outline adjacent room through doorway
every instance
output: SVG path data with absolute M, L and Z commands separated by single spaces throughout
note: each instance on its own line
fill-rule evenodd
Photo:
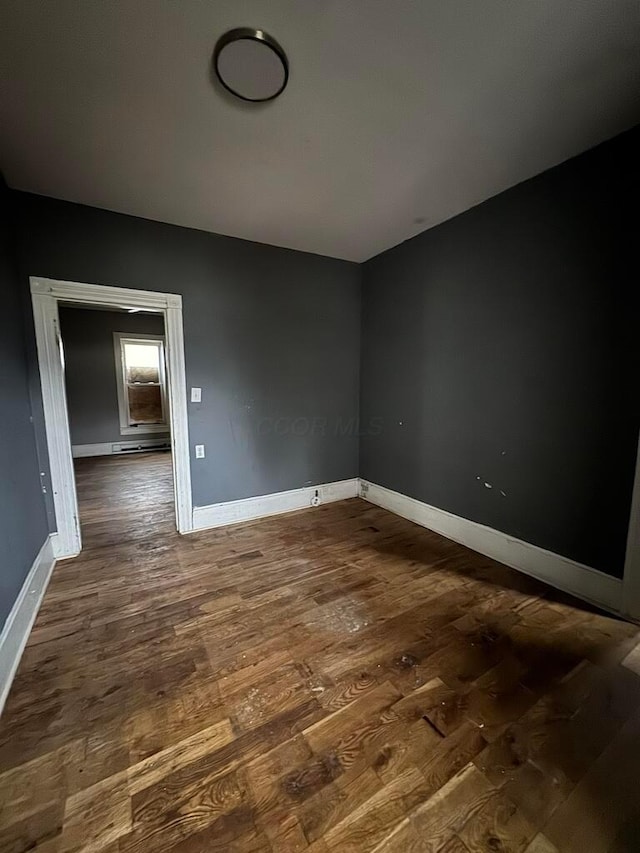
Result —
M 162 314 L 132 308 L 90 306 L 79 303 L 62 303 L 59 307 L 60 330 L 64 354 L 65 384 L 81 531 L 84 544 L 98 545 L 126 541 L 152 531 L 158 533 L 175 529 L 170 427 L 165 356 L 165 324 Z
M 175 518 L 173 529 L 182 534 L 191 530 L 193 522 L 188 438 L 182 297 L 176 294 L 32 277 L 30 281 L 35 328 L 36 349 L 43 403 L 43 428 L 50 470 L 51 486 L 48 511 L 54 512 L 57 529 L 49 544 L 57 558 L 75 557 L 82 549 L 79 502 L 76 487 L 76 460 L 158 451 L 170 446 Z M 43 495 L 49 494 L 43 482 Z

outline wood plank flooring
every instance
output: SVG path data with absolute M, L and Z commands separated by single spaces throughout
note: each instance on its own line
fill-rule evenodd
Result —
M 79 558 L 57 565 L 0 723 L 0 851 L 66 853 L 71 851 L 208 853 L 212 851 L 459 853 L 518 851 L 529 853 L 622 853 L 640 850 L 640 661 L 638 628 L 593 611 L 517 573 L 357 499 L 254 523 L 180 537 L 174 531 L 169 454 L 78 460 L 77 472 L 85 550 Z

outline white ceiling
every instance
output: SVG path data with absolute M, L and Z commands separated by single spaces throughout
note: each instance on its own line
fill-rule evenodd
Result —
M 10 186 L 144 217 L 356 261 L 361 261 L 635 124 L 640 118 L 640 2 L 634 0 L 163 0 L 2 0 L 0 7 L 0 165 Z M 228 28 L 252 25 L 272 33 L 288 52 L 292 72 L 287 90 L 277 101 L 264 105 L 243 104 L 215 90 L 208 76 L 214 41 Z

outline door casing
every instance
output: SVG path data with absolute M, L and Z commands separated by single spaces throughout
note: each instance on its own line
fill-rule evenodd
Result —
M 55 555 L 58 559 L 75 556 L 80 553 L 82 546 L 67 404 L 58 307 L 61 301 L 108 307 L 133 307 L 162 314 L 165 321 L 165 344 L 175 501 L 176 525 L 179 533 L 188 533 L 193 529 L 191 484 L 182 306 L 181 295 L 33 277 L 29 277 L 40 375 L 53 498 L 57 527 L 54 543 Z

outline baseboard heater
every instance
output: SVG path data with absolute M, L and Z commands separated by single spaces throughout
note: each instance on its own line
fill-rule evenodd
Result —
M 169 440 L 151 440 L 139 442 L 125 442 L 112 444 L 112 454 L 119 454 L 145 452 L 151 450 L 169 450 L 171 445 Z
M 114 443 L 109 442 L 97 444 L 75 445 L 72 448 L 73 458 L 91 457 L 107 455 L 119 455 L 160 450 L 170 450 L 171 446 L 170 437 L 167 438 L 120 442 Z

